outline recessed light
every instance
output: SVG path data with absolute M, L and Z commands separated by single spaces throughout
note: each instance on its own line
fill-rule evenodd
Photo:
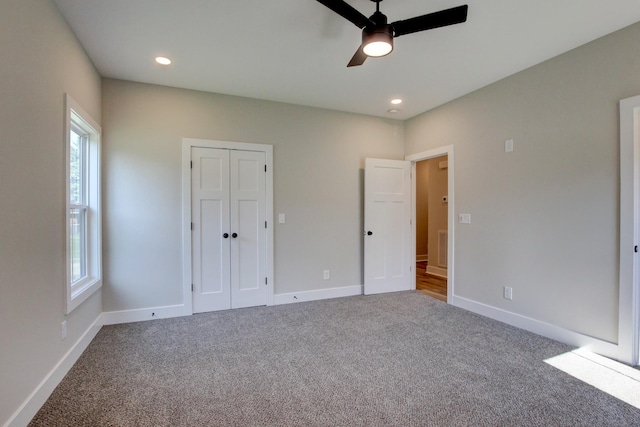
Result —
M 170 65 L 172 62 L 169 58 L 161 56 L 159 56 L 155 58 L 155 60 L 158 64 L 165 65 Z
M 394 114 L 399 112 L 399 110 L 397 109 L 390 109 L 389 108 L 388 113 Z
M 396 98 L 391 100 L 391 104 L 395 105 L 399 105 L 400 104 L 404 101 L 403 100 L 399 98 Z

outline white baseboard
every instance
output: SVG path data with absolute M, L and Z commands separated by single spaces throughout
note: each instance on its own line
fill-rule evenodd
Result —
M 618 345 L 605 341 L 534 319 L 474 301 L 454 295 L 451 299 L 451 304 L 453 305 L 502 322 L 566 344 L 582 348 L 594 353 L 617 360 L 619 356 L 618 351 Z
M 102 327 L 102 315 L 100 315 L 91 325 L 72 347 L 68 351 L 45 377 L 31 394 L 8 420 L 4 427 L 23 427 L 27 425 L 47 400 L 55 389 L 92 341 Z
M 427 264 L 426 273 L 445 278 L 447 278 L 448 271 L 447 268 L 444 268 L 428 265 Z
M 307 301 L 311 301 L 334 298 L 361 295 L 363 294 L 363 285 L 356 285 L 350 286 L 314 290 L 290 293 L 276 294 L 274 296 L 274 305 L 286 304 Z
M 185 313 L 185 307 L 183 303 L 179 305 L 167 306 L 138 309 L 118 311 L 104 312 L 102 314 L 103 325 L 108 325 L 153 320 L 163 318 L 181 317 L 192 313 Z

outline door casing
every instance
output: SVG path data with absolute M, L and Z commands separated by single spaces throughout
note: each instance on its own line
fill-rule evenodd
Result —
M 447 287 L 447 303 L 452 304 L 454 293 L 454 260 L 455 250 L 454 246 L 455 240 L 455 208 L 454 175 L 455 166 L 454 149 L 454 145 L 448 145 L 406 156 L 405 160 L 412 162 L 412 185 L 412 197 L 411 208 L 412 212 L 411 227 L 412 226 L 410 244 L 411 244 L 410 253 L 416 254 L 416 162 L 433 158 L 444 156 L 448 156 L 448 210 L 447 214 L 448 220 Z M 413 289 L 415 289 L 415 267 L 413 270 Z
M 266 306 L 274 305 L 274 253 L 273 244 L 274 240 L 273 203 L 273 146 L 266 144 L 249 143 L 188 138 L 183 138 L 182 143 L 182 231 L 183 275 L 182 275 L 184 314 L 189 315 L 193 314 L 192 286 L 192 258 L 191 201 L 191 147 L 213 148 L 234 150 L 261 151 L 265 153 L 267 170 L 266 175 L 266 198 L 265 202 L 267 227 L 266 240 L 266 276 L 267 280 L 266 287 Z
M 618 360 L 633 366 L 638 365 L 640 358 L 640 281 L 639 260 L 640 252 L 635 252 L 633 248 L 640 244 L 640 96 L 620 100 L 620 230 L 619 283 Z

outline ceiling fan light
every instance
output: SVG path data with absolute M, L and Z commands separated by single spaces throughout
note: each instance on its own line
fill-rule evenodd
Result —
M 384 56 L 388 54 L 392 51 L 392 45 L 387 42 L 379 41 L 371 42 L 364 46 L 363 50 L 366 55 L 372 57 L 379 57 Z
M 393 35 L 388 27 L 376 29 L 370 32 L 365 30 L 363 33 L 363 51 L 367 56 L 374 57 L 380 57 L 389 54 L 393 49 Z

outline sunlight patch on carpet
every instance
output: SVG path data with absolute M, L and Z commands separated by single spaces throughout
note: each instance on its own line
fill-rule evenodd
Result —
M 582 349 L 579 349 L 544 360 L 550 365 L 594 387 L 635 407 L 640 409 L 640 371 L 623 364 Z

